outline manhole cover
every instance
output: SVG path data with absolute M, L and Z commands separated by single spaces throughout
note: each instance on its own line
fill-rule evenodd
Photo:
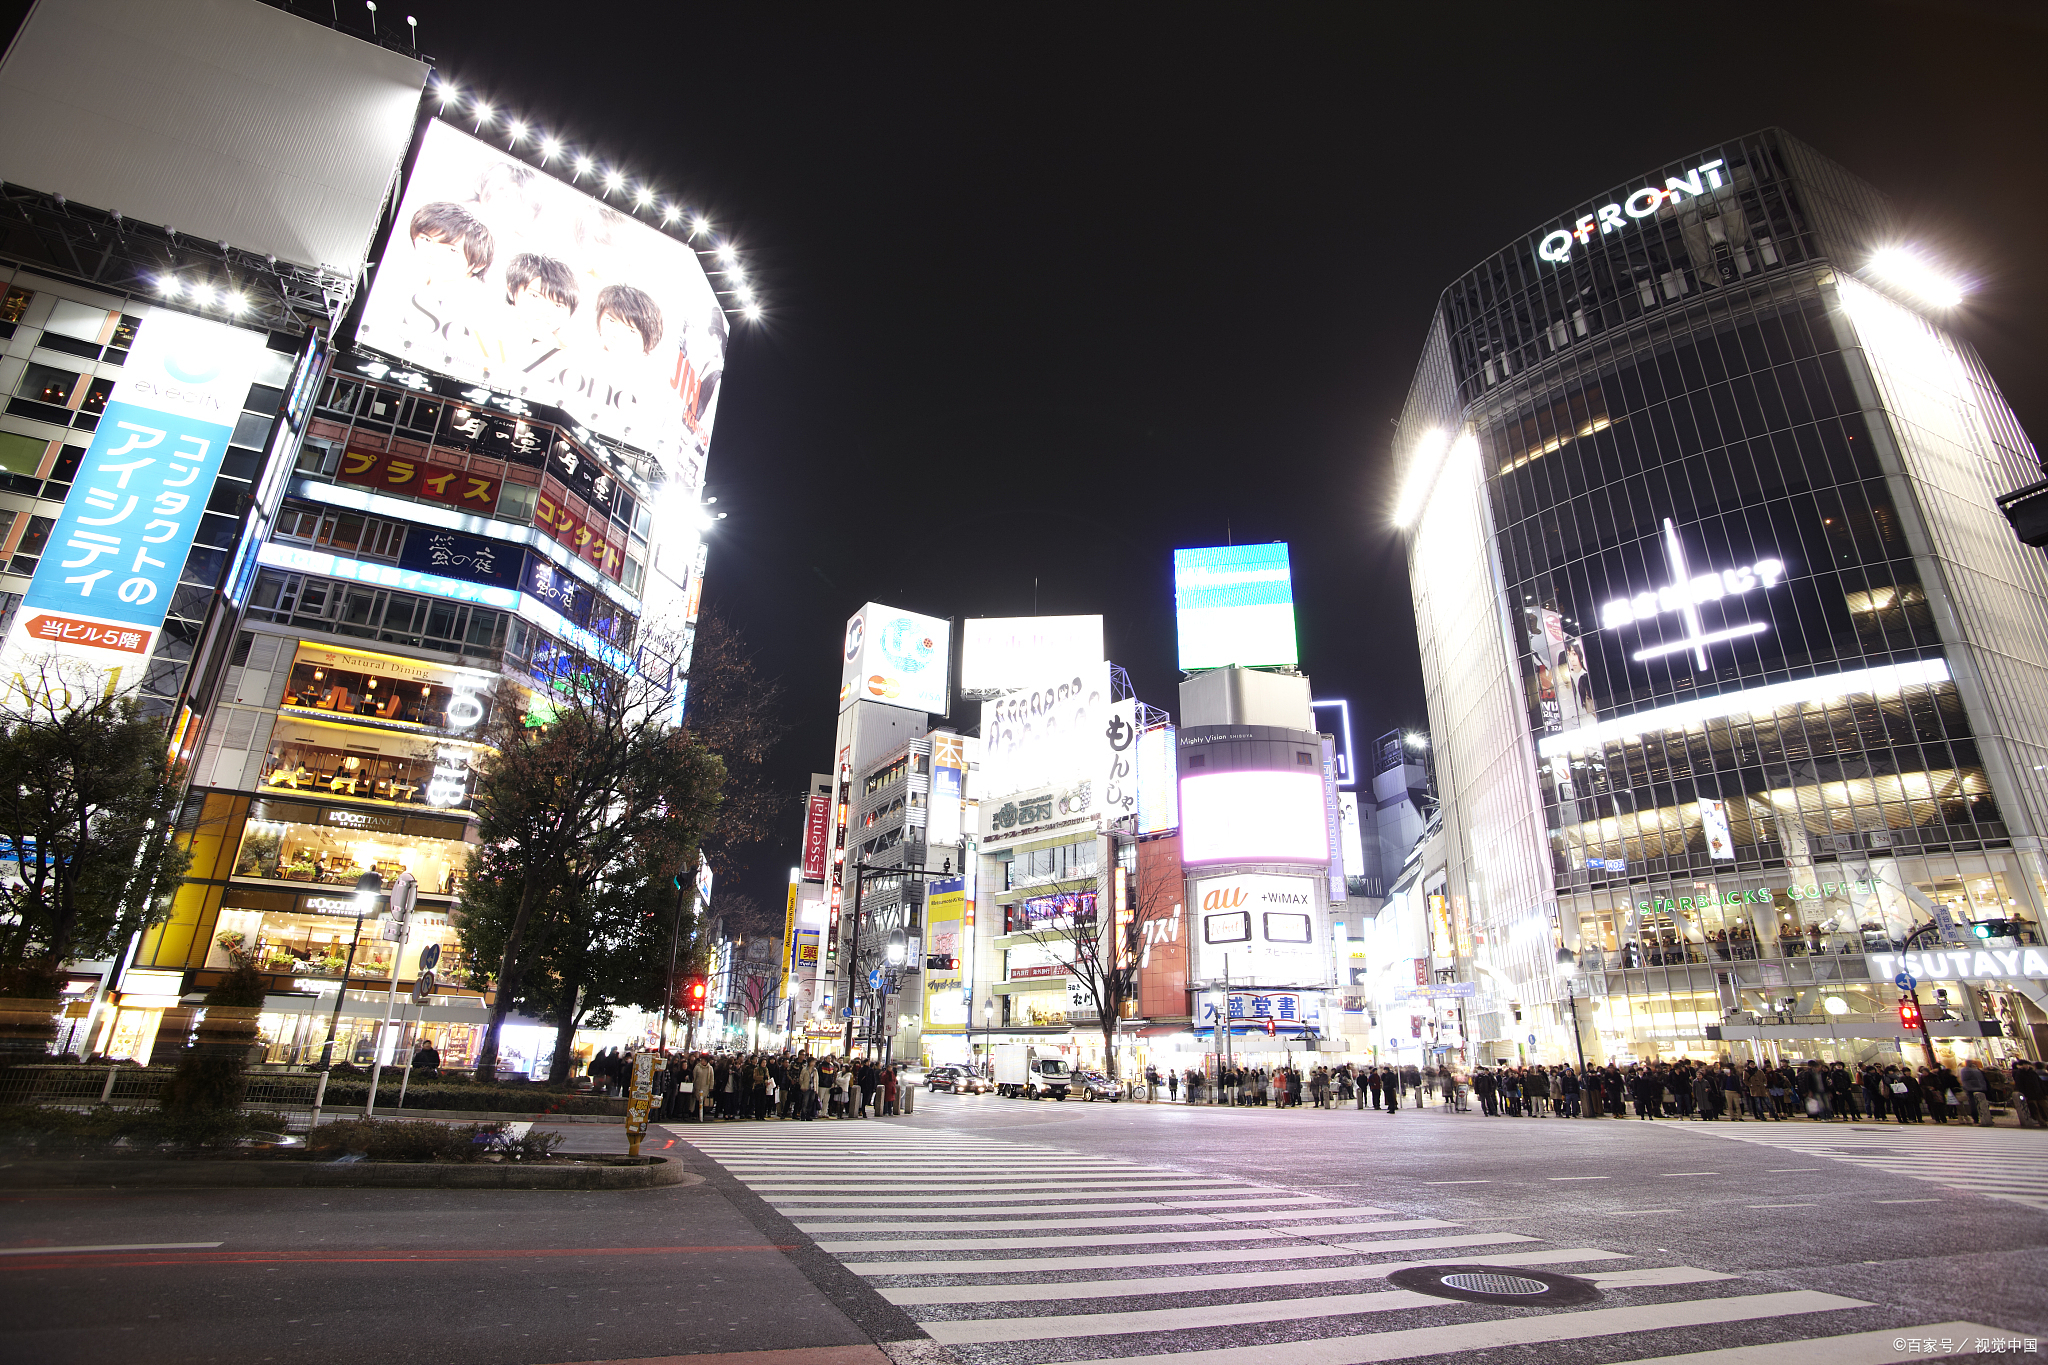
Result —
M 1586 1280 L 1556 1273 L 1486 1265 L 1446 1265 L 1404 1268 L 1387 1277 L 1392 1284 L 1417 1292 L 1460 1301 L 1531 1307 L 1553 1307 L 1584 1304 L 1600 1297 L 1598 1289 Z
M 1443 1276 L 1440 1283 L 1470 1292 L 1488 1294 L 1526 1296 L 1545 1293 L 1551 1288 L 1546 1282 L 1520 1276 L 1488 1273 L 1459 1273 Z

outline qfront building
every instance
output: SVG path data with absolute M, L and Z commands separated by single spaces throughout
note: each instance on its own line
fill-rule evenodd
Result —
M 1918 989 L 1933 1050 L 1945 1059 L 2040 1053 L 2048 973 L 2039 933 L 2048 814 L 2048 567 L 2006 525 L 1995 498 L 2040 476 L 2036 454 L 1977 355 L 1946 324 L 1958 297 L 1908 244 L 1881 195 L 1783 132 L 1770 129 L 1651 170 L 1535 226 L 1443 293 L 1398 430 L 1401 501 L 1443 817 L 1403 894 L 1417 898 L 1414 991 L 1394 1006 L 1443 1026 L 1471 1061 L 1644 1061 L 1681 1055 L 1924 1059 L 1922 1033 L 1899 1025 L 1901 990 Z

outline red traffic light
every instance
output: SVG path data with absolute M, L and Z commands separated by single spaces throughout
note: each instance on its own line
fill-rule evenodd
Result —
M 687 987 L 687 998 L 692 1007 L 701 1007 L 704 1002 L 707 988 L 702 980 L 692 980 Z
M 1276 1018 L 1268 1017 L 1266 1021 L 1266 1031 L 1269 1036 L 1277 1036 L 1277 1023 Z
M 1903 1028 L 1916 1030 L 1922 1027 L 1921 1013 L 1917 1004 L 1909 999 L 1903 999 L 1898 1002 L 1898 1013 L 1900 1022 Z

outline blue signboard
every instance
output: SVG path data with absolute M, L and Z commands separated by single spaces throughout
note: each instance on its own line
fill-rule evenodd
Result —
M 403 568 L 510 588 L 518 587 L 525 551 L 500 542 L 431 527 L 415 526 L 409 529 L 398 562 Z
M 579 584 L 567 571 L 553 565 L 539 555 L 529 555 L 527 561 L 521 586 L 523 590 L 578 625 L 590 625 L 593 595 L 589 589 Z

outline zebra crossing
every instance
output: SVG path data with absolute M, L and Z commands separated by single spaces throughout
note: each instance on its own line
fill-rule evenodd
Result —
M 1899 1176 L 2048 1210 L 2048 1131 L 1987 1127 L 1959 1123 L 1906 1125 L 1870 1123 L 1820 1123 L 1795 1120 L 1779 1123 L 1685 1125 L 1687 1132 L 1700 1132 L 1815 1157 L 1827 1157 Z
M 1981 1324 L 1944 1322 L 1873 1331 L 1878 1304 L 1836 1293 L 1768 1287 L 1695 1265 L 1643 1263 L 1638 1255 L 1592 1245 L 1557 1245 L 1497 1220 L 1474 1226 L 1233 1175 L 1205 1175 L 1129 1159 L 1105 1158 L 973 1133 L 862 1122 L 673 1131 L 763 1199 L 965 1365 L 1095 1361 L 1129 1365 L 1358 1365 L 1572 1341 L 1574 1360 L 1839 1365 L 1897 1359 L 1897 1337 L 1966 1340 L 2011 1335 Z M 1448 1299 L 1386 1282 L 1407 1268 L 1472 1263 L 1575 1275 L 1602 1291 L 1596 1305 L 1540 1312 Z M 1656 1356 L 1659 1342 L 1678 1352 L 1708 1339 L 1716 1350 Z

